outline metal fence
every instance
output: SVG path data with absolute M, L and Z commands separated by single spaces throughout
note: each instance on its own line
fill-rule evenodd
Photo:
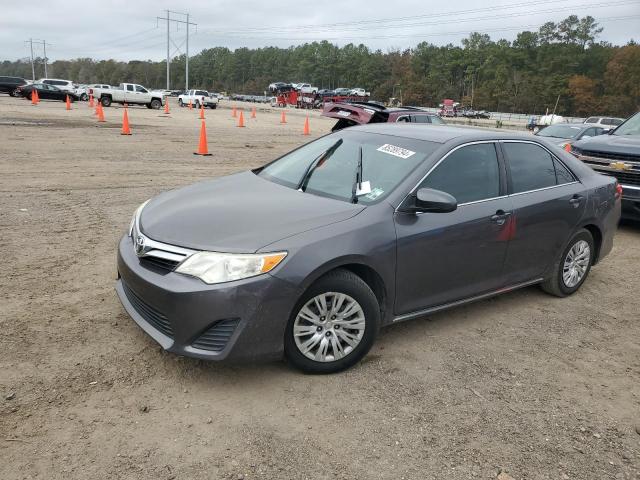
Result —
M 533 117 L 538 120 L 542 115 L 515 113 L 493 112 L 489 112 L 491 120 L 512 122 L 515 123 L 521 123 L 526 124 L 532 116 Z M 563 116 L 565 122 L 570 123 L 583 123 L 585 119 L 584 117 L 571 117 Z M 438 113 L 441 108 L 427 107 L 423 109 L 431 113 Z M 465 118 L 460 115 L 460 118 Z

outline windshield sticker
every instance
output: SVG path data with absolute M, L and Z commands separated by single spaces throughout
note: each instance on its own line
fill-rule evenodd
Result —
M 409 158 L 416 153 L 416 152 L 400 147 L 389 144 L 385 144 L 377 149 L 379 151 L 398 157 L 405 159 Z
M 384 193 L 384 190 L 378 187 L 372 189 L 370 193 L 369 193 L 364 197 L 370 200 L 374 200 L 378 197 Z

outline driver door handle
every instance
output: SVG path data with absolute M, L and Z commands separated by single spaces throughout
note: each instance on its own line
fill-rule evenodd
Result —
M 506 221 L 506 219 L 513 213 L 499 209 L 493 216 L 489 217 L 491 221 L 499 225 L 503 225 Z

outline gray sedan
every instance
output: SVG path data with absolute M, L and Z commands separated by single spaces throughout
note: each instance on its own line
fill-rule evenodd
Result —
M 285 356 L 294 366 L 308 372 L 329 373 L 350 367 L 370 350 L 380 327 L 537 283 L 546 291 L 561 298 L 577 291 L 587 277 L 591 267 L 611 251 L 620 211 L 620 189 L 614 178 L 599 175 L 566 152 L 540 138 L 444 126 L 426 128 L 414 125 L 374 124 L 346 129 L 313 141 L 256 170 L 210 180 L 159 195 L 139 207 L 119 245 L 117 292 L 128 314 L 164 348 L 175 353 L 211 360 L 261 360 Z

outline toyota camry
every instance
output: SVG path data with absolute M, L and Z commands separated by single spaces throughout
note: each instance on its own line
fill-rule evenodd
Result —
M 621 189 L 614 178 L 600 175 L 568 153 L 539 137 L 443 126 L 372 124 L 342 130 L 311 142 L 258 169 L 206 181 L 158 195 L 138 207 L 118 249 L 116 289 L 123 306 L 136 323 L 167 351 L 208 360 L 253 361 L 285 357 L 292 365 L 306 372 L 325 373 L 340 371 L 355 364 L 369 351 L 381 327 L 535 284 L 561 298 L 575 293 L 588 277 L 590 269 L 610 252 L 620 212 Z

